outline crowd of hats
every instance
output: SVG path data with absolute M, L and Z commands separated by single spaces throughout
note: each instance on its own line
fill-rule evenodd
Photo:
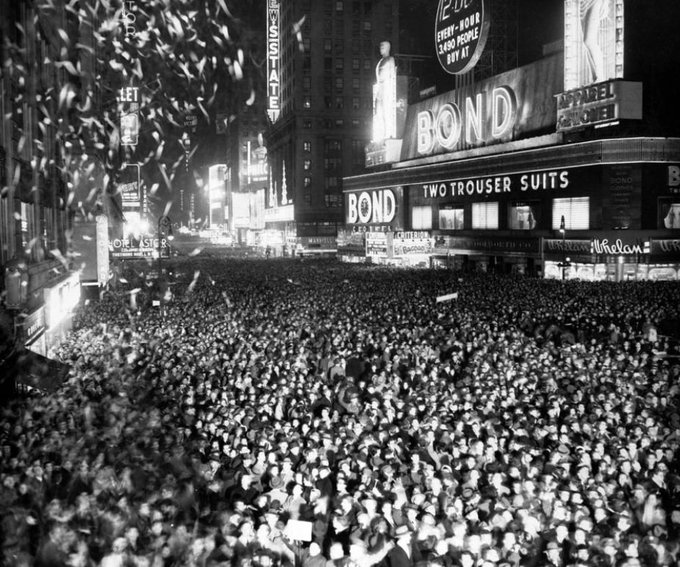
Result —
M 635 566 L 674 565 L 680 555 L 680 351 L 677 340 L 661 331 L 660 322 L 680 319 L 680 285 L 670 282 L 556 282 L 513 276 L 339 265 L 333 261 L 273 260 L 177 261 L 163 310 L 154 304 L 143 271 L 131 269 L 105 297 L 81 307 L 72 334 L 52 353 L 73 367 L 64 388 L 52 395 L 30 394 L 2 405 L 0 509 L 3 565 L 198 565 L 339 567 L 358 565 L 514 566 L 518 565 Z M 459 299 L 438 303 L 436 297 L 455 291 Z M 132 309 L 129 290 L 139 289 Z

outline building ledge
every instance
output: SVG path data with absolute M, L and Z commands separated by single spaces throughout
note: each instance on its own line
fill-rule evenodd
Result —
M 518 149 L 508 149 L 509 144 L 494 146 L 494 154 L 469 156 L 469 151 L 455 154 L 446 154 L 447 160 L 441 158 L 426 163 L 402 162 L 387 171 L 343 178 L 344 192 L 432 182 L 437 179 L 457 179 L 498 175 L 595 165 L 626 163 L 663 163 L 680 161 L 680 138 L 638 137 L 633 138 L 618 138 Z M 434 160 L 435 156 L 427 159 Z

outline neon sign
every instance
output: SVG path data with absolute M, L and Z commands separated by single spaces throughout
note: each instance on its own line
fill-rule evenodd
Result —
M 450 102 L 441 106 L 436 114 L 429 110 L 420 111 L 417 116 L 417 150 L 420 155 L 427 155 L 436 150 L 438 146 L 451 152 L 460 144 L 463 134 L 466 144 L 483 143 L 490 138 L 499 139 L 512 132 L 517 116 L 517 101 L 514 91 L 508 86 L 501 86 L 493 89 L 487 100 L 482 93 L 477 93 L 474 97 L 469 96 L 464 99 L 463 110 L 455 103 Z
M 363 224 L 372 223 L 389 223 L 396 217 L 396 198 L 394 193 L 390 188 L 377 191 L 370 192 L 352 193 L 348 194 L 348 223 L 353 224 L 359 223 Z
M 279 64 L 280 42 L 280 21 L 279 23 L 280 9 L 279 0 L 268 0 L 267 16 L 268 20 L 267 33 L 267 70 L 268 84 L 267 111 L 271 122 L 275 122 L 278 118 L 280 113 L 280 71 Z

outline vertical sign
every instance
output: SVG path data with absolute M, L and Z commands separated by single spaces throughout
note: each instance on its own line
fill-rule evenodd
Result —
M 564 90 L 576 89 L 591 84 L 623 77 L 624 29 L 624 0 L 564 0 L 564 39 L 565 45 Z
M 267 75 L 268 85 L 267 112 L 272 123 L 278 119 L 280 111 L 280 74 L 279 61 L 280 39 L 280 24 L 279 20 L 280 12 L 280 7 L 279 0 L 268 0 L 267 9 Z
M 134 146 L 138 144 L 139 124 L 139 91 L 138 87 L 126 87 L 119 90 L 118 100 L 120 123 L 120 133 L 121 145 L 128 146 Z

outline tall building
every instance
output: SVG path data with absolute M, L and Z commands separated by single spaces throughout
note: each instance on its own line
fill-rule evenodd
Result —
M 267 72 L 268 107 L 271 123 L 266 138 L 270 169 L 270 176 L 265 199 L 265 223 L 268 242 L 275 246 L 334 247 L 338 226 L 343 223 L 342 178 L 364 172 L 365 148 L 372 137 L 373 86 L 376 81 L 376 65 L 380 58 L 380 41 L 390 41 L 392 54 L 399 52 L 399 0 L 290 0 L 283 2 L 267 0 L 268 67 Z
M 0 133 L 0 264 L 3 276 L 0 282 L 2 287 L 0 356 L 12 346 L 26 346 L 42 355 L 65 331 L 80 293 L 79 277 L 68 260 L 67 232 L 70 227 L 68 211 L 68 192 L 62 141 L 70 119 L 69 105 L 76 93 L 76 77 L 68 71 L 75 68 L 65 62 L 60 34 L 72 32 L 73 19 L 68 18 L 62 2 L 55 2 L 50 10 L 38 9 L 33 1 L 26 0 L 21 2 L 3 2 L 0 7 L 0 109 L 3 118 Z
M 494 18 L 507 16 L 492 9 L 495 0 L 440 1 L 431 39 L 443 73 L 463 77 L 455 88 L 408 106 L 400 155 L 385 167 L 343 179 L 346 225 L 338 240 L 338 255 L 348 260 L 396 264 L 447 265 L 470 270 L 528 273 L 551 278 L 618 281 L 622 280 L 680 280 L 680 117 L 669 80 L 680 63 L 680 44 L 673 24 L 680 15 L 679 3 L 663 0 L 652 5 L 631 0 L 564 1 L 543 27 L 559 30 L 540 57 L 519 66 L 489 75 L 486 52 L 493 47 Z M 521 21 L 518 38 L 524 37 L 531 19 Z

